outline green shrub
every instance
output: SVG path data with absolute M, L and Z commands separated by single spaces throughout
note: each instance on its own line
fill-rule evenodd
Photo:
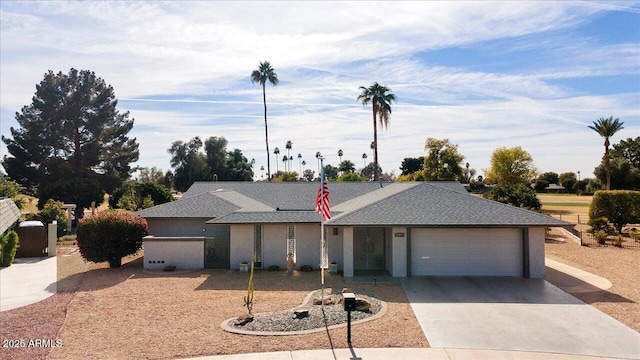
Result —
M 169 189 L 163 185 L 152 182 L 131 182 L 115 190 L 109 199 L 109 204 L 111 208 L 116 208 L 125 209 L 133 211 L 150 207 L 172 201 L 173 199 L 172 195 Z
M 605 231 L 601 230 L 599 230 L 595 232 L 594 235 L 598 244 L 602 245 L 606 244 L 606 242 L 608 235 Z
M 510 185 L 496 186 L 483 195 L 484 198 L 531 210 L 540 210 L 541 204 L 534 190 L 527 186 L 522 184 L 517 184 L 515 185 Z
M 130 255 L 134 254 L 141 249 L 144 236 L 148 235 L 148 228 L 146 220 L 142 218 L 130 213 L 111 211 L 106 211 L 80 220 L 78 224 L 77 235 L 77 240 L 80 252 L 85 259 L 94 262 L 98 262 L 109 261 L 111 267 L 119 267 L 121 262 L 121 258 Z
M 63 208 L 64 203 L 50 199 L 44 204 L 42 209 L 39 213 L 35 214 L 31 214 L 26 218 L 29 220 L 34 220 L 41 221 L 45 226 L 53 222 L 54 220 L 57 221 L 57 237 L 59 238 L 66 235 L 69 230 L 69 225 L 67 217 L 66 212 Z
M 615 190 L 613 191 L 597 191 L 594 195 L 589 210 L 590 221 L 597 218 L 602 217 L 607 218 L 615 227 L 619 235 L 623 227 L 627 224 L 640 222 L 640 192 L 636 191 Z
M 594 234 L 598 231 L 602 231 L 608 234 L 612 234 L 613 233 L 613 229 L 609 224 L 608 219 L 605 217 L 598 217 L 594 218 L 590 218 L 587 224 L 591 226 L 591 228 L 589 232 Z
M 17 232 L 12 230 L 11 232 L 0 238 L 0 266 L 7 267 L 11 265 L 15 257 L 16 252 L 19 245 L 19 238 Z

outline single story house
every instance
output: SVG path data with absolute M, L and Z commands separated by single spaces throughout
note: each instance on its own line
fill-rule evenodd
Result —
M 399 183 L 329 182 L 331 218 L 325 222 L 328 260 L 337 263 L 346 278 L 371 273 L 387 273 L 394 277 L 421 276 L 498 276 L 536 278 L 544 277 L 544 243 L 546 227 L 567 226 L 571 224 L 545 215 L 470 195 L 458 182 L 405 182 Z M 319 269 L 321 249 L 320 215 L 314 211 L 319 182 L 270 183 L 266 182 L 195 182 L 179 200 L 142 210 L 136 213 L 147 219 L 151 236 L 144 239 L 144 268 L 157 269 L 171 264 L 181 268 L 237 268 L 242 261 L 249 261 L 254 254 L 257 269 L 276 265 L 286 269 L 287 254 L 292 253 L 297 266 L 309 265 Z

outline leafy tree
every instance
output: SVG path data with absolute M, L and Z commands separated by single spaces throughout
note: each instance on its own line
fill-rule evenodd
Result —
M 328 164 L 324 166 L 324 174 L 327 179 L 335 180 L 338 176 L 338 168 L 335 167 L 329 164 Z
M 354 172 L 346 172 L 340 176 L 335 180 L 338 182 L 364 182 L 368 179 L 362 176 L 361 176 Z
M 635 139 L 629 138 L 625 140 L 621 140 L 619 144 L 614 144 L 610 155 L 613 157 L 621 157 L 625 159 L 632 167 L 640 168 L 640 137 L 636 137 Z
M 262 87 L 263 97 L 264 111 L 265 133 L 265 137 L 267 160 L 267 172 L 271 177 L 270 164 L 270 159 L 269 146 L 268 135 L 267 114 L 266 95 L 265 84 L 268 82 L 274 86 L 278 85 L 279 81 L 275 70 L 268 61 L 263 61 L 265 62 L 260 62 L 258 69 L 253 71 L 251 75 L 251 79 L 252 83 L 259 83 Z
M 549 181 L 546 180 L 542 178 L 538 178 L 535 183 L 534 186 L 534 190 L 538 192 L 542 192 L 550 185 Z
M 400 167 L 401 175 L 407 175 L 419 171 L 423 170 L 424 166 L 424 156 L 414 158 L 404 158 L 402 162 Z
M 82 218 L 85 209 L 90 208 L 93 201 L 98 206 L 104 202 L 104 197 L 105 193 L 97 180 L 82 178 L 71 178 L 60 180 L 52 184 L 41 187 L 38 196 L 38 208 L 43 209 L 47 201 L 51 199 L 70 204 L 76 204 L 76 219 Z
M 631 165 L 624 157 L 612 157 L 609 162 L 610 186 L 612 190 L 640 190 L 640 168 L 631 166 Z M 594 169 L 594 174 L 600 182 L 606 182 L 606 164 L 601 164 Z
M 463 170 L 463 178 L 465 182 L 465 183 L 469 184 L 475 175 L 476 174 L 476 170 L 472 168 L 470 168 L 470 164 L 468 162 L 465 164 L 465 168 Z
M 295 182 L 299 181 L 298 174 L 297 172 L 280 172 L 271 180 L 274 182 Z
M 61 237 L 65 235 L 69 232 L 69 225 L 67 216 L 66 212 L 63 208 L 64 203 L 62 202 L 49 199 L 44 205 L 42 209 L 36 214 L 28 216 L 27 219 L 40 221 L 44 224 L 49 224 L 56 220 L 57 223 L 57 237 Z
M 303 173 L 303 179 L 306 181 L 313 181 L 315 176 L 315 171 L 314 171 L 310 169 L 305 169 Z
M 352 162 L 348 160 L 345 160 L 341 162 L 338 167 L 338 170 L 343 173 L 347 173 L 354 172 L 355 170 L 355 164 Z
M 568 191 L 572 191 L 572 190 L 574 186 L 577 181 L 576 174 L 572 172 L 566 172 L 559 175 L 559 181 L 562 186 Z
M 0 173 L 0 198 L 4 197 L 12 199 L 17 207 L 21 210 L 27 204 L 22 193 L 22 187 L 16 182 L 11 180 L 7 177 Z
M 617 132 L 622 129 L 624 122 L 620 122 L 618 118 L 614 120 L 612 115 L 608 118 L 601 118 L 593 122 L 594 126 L 587 126 L 598 133 L 602 137 L 605 139 L 604 145 L 605 149 L 604 157 L 606 177 L 606 190 L 611 190 L 611 175 L 609 153 L 609 147 L 610 143 L 609 139 Z
M 138 160 L 139 154 L 136 138 L 131 139 L 127 136 L 133 126 L 134 120 L 129 118 L 129 112 L 120 113 L 116 108 L 117 102 L 114 95 L 114 90 L 93 72 L 86 70 L 79 71 L 72 68 L 68 74 L 47 72 L 40 84 L 36 85 L 36 92 L 30 105 L 25 106 L 15 115 L 20 128 L 11 128 L 12 138 L 2 137 L 12 158 L 5 156 L 2 163 L 9 176 L 23 186 L 39 188 L 45 185 L 72 178 L 99 181 L 103 189 L 109 192 L 113 190 L 129 177 L 131 170 L 130 164 Z M 70 188 L 71 193 L 81 190 Z
M 540 210 L 541 204 L 535 193 L 535 191 L 528 186 L 520 183 L 518 184 L 497 185 L 483 195 L 484 198 L 515 206 L 532 210 Z
M 533 159 L 530 154 L 518 146 L 513 148 L 502 147 L 495 150 L 492 155 L 491 162 L 491 169 L 485 171 L 486 175 L 485 182 L 498 184 L 502 186 L 519 184 L 528 185 L 535 177 L 537 171 L 533 164 Z
M 396 101 L 396 95 L 390 92 L 392 90 L 375 82 L 371 86 L 367 87 L 360 86 L 361 93 L 357 99 L 362 102 L 363 106 L 371 103 L 372 105 L 374 137 L 373 145 L 374 155 L 374 169 L 378 167 L 378 153 L 377 130 L 377 120 L 379 120 L 381 126 L 387 128 L 389 121 L 389 117 L 392 111 L 391 108 L 391 103 Z M 379 176 L 378 172 L 374 172 L 374 181 L 378 180 Z
M 547 182 L 549 184 L 558 184 L 559 182 L 559 176 L 557 173 L 553 172 L 546 172 L 538 176 L 538 180 L 543 180 Z
M 154 182 L 158 184 L 165 184 L 165 175 L 162 170 L 154 166 L 150 168 L 146 167 L 142 167 L 138 168 L 139 173 L 138 182 Z
M 100 262 L 109 261 L 110 267 L 115 268 L 120 266 L 122 257 L 135 254 L 142 248 L 143 238 L 148 235 L 148 228 L 146 220 L 130 213 L 111 211 L 105 211 L 81 220 L 78 225 L 77 234 L 77 240 L 79 249 L 81 254 L 86 260 L 94 262 Z
M 253 181 L 253 171 L 251 165 L 247 159 L 242 153 L 242 151 L 238 149 L 234 149 L 233 151 L 227 153 L 226 170 L 226 177 L 221 180 L 234 181 Z
M 119 208 L 134 211 L 152 206 L 169 202 L 173 200 L 170 190 L 163 185 L 148 181 L 146 182 L 131 182 L 115 190 L 109 199 L 109 204 L 112 209 Z
M 372 179 L 375 178 L 374 175 L 376 167 L 375 168 L 376 165 L 372 162 L 370 162 L 366 167 L 361 170 L 360 175 L 368 179 Z M 383 172 L 381 167 L 378 164 L 377 168 L 377 172 L 378 176 L 382 175 Z
M 175 188 L 179 191 L 185 191 L 196 181 L 212 180 L 208 178 L 209 170 L 207 169 L 206 158 L 200 151 L 203 144 L 199 137 L 194 137 L 187 143 L 180 141 L 174 141 L 168 151 L 172 156 L 170 165 L 175 168 L 174 173 L 174 182 Z
M 627 224 L 640 222 L 640 192 L 636 191 L 615 190 L 613 191 L 597 191 L 594 195 L 589 210 L 589 214 L 590 220 L 600 218 L 605 218 L 614 225 L 620 235 L 623 227 Z
M 458 152 L 458 145 L 450 143 L 448 139 L 437 139 L 429 137 L 426 141 L 425 146 L 425 150 L 427 150 L 427 155 L 424 159 L 424 174 L 427 181 L 441 180 L 450 181 L 462 179 L 462 168 L 460 164 L 465 157 Z
M 227 170 L 227 148 L 228 141 L 223 137 L 217 137 L 213 136 L 205 140 L 204 144 L 204 148 L 206 156 L 206 165 L 208 168 L 208 179 L 213 179 L 214 174 L 219 178 L 224 177 Z
M 484 193 L 486 189 L 486 187 L 484 183 L 481 179 L 477 180 L 471 180 L 469 184 L 469 190 L 473 193 Z M 481 178 L 480 175 L 479 178 Z

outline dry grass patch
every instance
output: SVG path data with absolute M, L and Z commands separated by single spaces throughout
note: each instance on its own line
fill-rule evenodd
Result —
M 594 247 L 584 247 L 570 240 L 565 242 L 561 241 L 547 241 L 545 247 L 546 257 L 603 277 L 611 281 L 613 286 L 606 291 L 600 291 L 572 294 L 581 300 L 593 306 L 637 331 L 640 331 L 640 287 L 637 282 L 640 275 L 640 248 Z

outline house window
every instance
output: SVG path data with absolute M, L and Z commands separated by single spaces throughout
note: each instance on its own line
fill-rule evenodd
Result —
M 254 228 L 254 265 L 257 269 L 262 267 L 262 256 L 263 234 L 263 225 L 255 225 Z
M 287 228 L 287 257 L 289 253 L 293 255 L 293 261 L 296 262 L 296 247 L 295 230 L 295 226 L 293 225 L 288 225 Z

